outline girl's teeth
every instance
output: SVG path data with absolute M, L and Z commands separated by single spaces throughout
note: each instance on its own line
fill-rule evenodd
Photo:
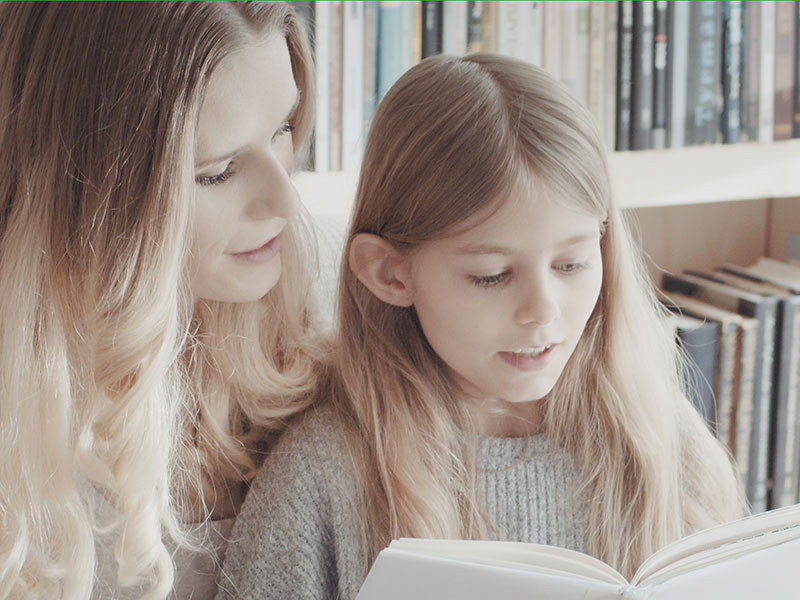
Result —
M 537 356 L 541 354 L 545 351 L 550 348 L 550 345 L 546 345 L 548 346 L 525 349 L 520 349 L 512 352 L 513 355 L 524 357 L 533 357 Z

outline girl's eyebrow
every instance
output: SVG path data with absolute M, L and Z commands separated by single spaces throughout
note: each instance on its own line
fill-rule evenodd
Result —
M 235 157 L 247 147 L 247 143 L 246 145 L 223 154 L 216 157 L 210 158 L 196 164 L 194 169 L 200 169 L 206 166 L 225 162 Z M 296 89 L 296 94 L 294 102 L 292 106 L 281 121 L 282 123 L 290 119 L 299 105 L 301 98 L 301 90 Z
M 493 244 L 468 244 L 457 249 L 458 254 L 471 255 L 486 255 L 493 254 L 508 255 L 517 254 L 516 250 L 508 246 Z M 555 248 L 563 248 L 571 246 L 587 241 L 597 239 L 601 236 L 599 231 L 591 230 L 574 235 L 557 244 Z

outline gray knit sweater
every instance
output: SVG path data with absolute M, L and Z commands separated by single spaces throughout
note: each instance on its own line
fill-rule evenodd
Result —
M 307 414 L 281 437 L 256 477 L 234 526 L 224 565 L 217 599 L 333 600 L 353 600 L 367 574 L 366 549 L 362 541 L 362 520 L 356 505 L 353 474 L 344 467 L 348 462 L 340 459 L 346 453 L 342 425 L 331 409 L 321 408 Z M 478 438 L 478 465 L 488 513 L 501 539 L 556 545 L 581 551 L 586 549 L 585 509 L 573 501 L 578 480 L 573 460 L 564 451 L 551 447 L 542 434 L 526 438 Z

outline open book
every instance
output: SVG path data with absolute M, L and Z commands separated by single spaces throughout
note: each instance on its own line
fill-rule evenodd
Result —
M 800 504 L 740 519 L 692 534 L 661 549 L 644 562 L 630 581 L 602 561 L 582 553 L 551 546 L 510 542 L 409 539 L 396 540 L 380 553 L 358 595 L 356 600 L 486 600 L 492 598 L 507 600 L 610 600 L 618 599 L 685 600 L 701 599 L 750 600 L 765 598 L 777 600 L 800 598 Z

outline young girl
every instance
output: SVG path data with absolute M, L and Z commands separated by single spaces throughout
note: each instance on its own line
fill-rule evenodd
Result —
M 288 175 L 309 139 L 312 90 L 308 45 L 291 8 L 282 3 L 111 3 L 1 3 L 0 11 L 0 315 L 0 598 L 164 598 L 172 591 L 176 565 L 181 584 L 177 596 L 214 597 L 214 565 L 200 567 L 174 548 L 214 540 L 227 530 L 266 443 L 287 416 L 304 407 L 314 380 L 315 332 L 307 302 L 311 273 L 306 264 L 307 238 L 296 215 L 299 202 Z
M 589 115 L 549 74 L 523 62 L 499 56 L 476 54 L 460 58 L 438 56 L 425 60 L 402 77 L 379 106 L 370 132 L 340 279 L 337 360 L 320 392 L 321 404 L 288 430 L 262 467 L 244 504 L 225 563 L 231 580 L 223 588 L 237 598 L 354 598 L 376 554 L 395 537 L 486 538 L 552 544 L 594 554 L 628 575 L 654 550 L 691 531 L 740 516 L 744 508 L 729 456 L 707 430 L 681 389 L 678 354 L 611 192 L 603 144 Z

